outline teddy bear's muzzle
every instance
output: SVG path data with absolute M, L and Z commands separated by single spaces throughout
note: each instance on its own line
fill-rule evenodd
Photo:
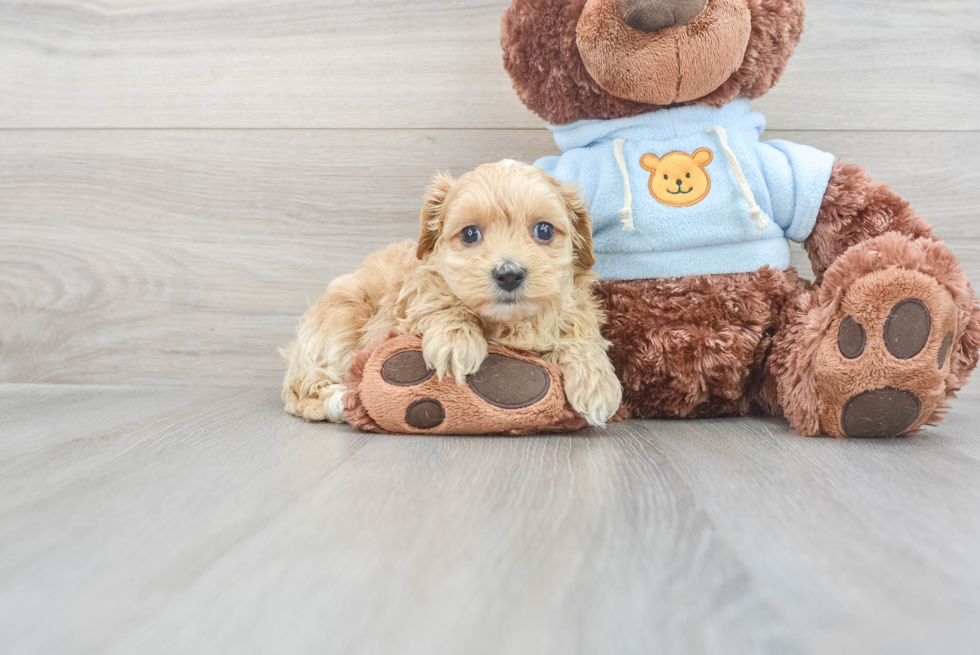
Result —
M 703 97 L 719 88 L 742 65 L 752 29 L 751 0 L 587 0 L 576 27 L 576 41 L 586 70 L 603 90 L 619 98 L 654 105 L 667 105 L 692 101 Z
M 652 33 L 688 24 L 704 10 L 708 0 L 620 0 L 620 12 L 624 22 L 633 29 L 646 33 Z

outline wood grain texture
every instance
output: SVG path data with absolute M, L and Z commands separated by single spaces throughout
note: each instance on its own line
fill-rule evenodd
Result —
M 0 652 L 7 653 L 466 653 L 853 654 L 972 654 L 980 638 L 980 511 L 980 389 L 968 386 L 942 426 L 916 438 L 878 441 L 800 440 L 779 420 L 632 422 L 573 435 L 514 439 L 386 437 L 300 421 L 283 414 L 277 390 L 283 366 L 274 349 L 290 341 L 297 318 L 330 280 L 392 240 L 415 237 L 421 191 L 436 168 L 458 173 L 503 157 L 531 160 L 556 152 L 549 133 L 517 100 L 499 60 L 498 19 L 509 0 L 199 0 L 37 0 L 0 3 L 0 382 L 85 383 L 89 386 L 0 384 Z M 807 34 L 779 87 L 759 103 L 775 136 L 830 150 L 893 185 L 929 219 L 980 283 L 980 4 L 972 0 L 810 0 Z M 809 268 L 798 248 L 793 263 Z
M 538 127 L 542 123 L 519 103 L 501 64 L 498 24 L 509 0 L 374 0 L 365 3 L 342 0 L 207 0 L 175 3 L 164 0 L 40 0 L 0 4 L 0 128 L 91 127 L 503 128 Z M 980 30 L 980 5 L 973 0 L 930 2 L 925 10 L 921 0 L 811 0 L 806 35 L 780 86 L 761 103 L 773 129 L 980 130 L 980 48 L 974 35 Z
M 922 438 L 841 441 L 795 438 L 782 420 L 629 422 L 602 430 L 539 438 L 393 437 L 354 433 L 349 427 L 305 423 L 282 412 L 275 390 L 158 389 L 0 385 L 0 584 L 0 640 L 6 653 L 426 653 L 650 653 L 677 654 L 840 653 L 845 654 L 972 653 L 979 635 L 980 577 L 975 563 L 980 541 L 980 452 L 974 447 L 979 394 L 970 392 L 947 423 Z
M 42 131 L 0 132 L 0 353 L 0 381 L 119 384 L 206 384 L 241 386 L 278 380 L 284 367 L 275 348 L 289 344 L 299 316 L 333 278 L 353 269 L 368 253 L 398 239 L 415 237 L 422 190 L 435 170 L 442 167 L 458 174 L 483 162 L 514 156 L 528 161 L 556 151 L 548 131 Z M 980 280 L 980 234 L 976 231 L 980 192 L 980 135 L 905 133 L 776 133 L 768 134 L 809 143 L 867 166 L 872 175 L 891 183 L 931 220 L 961 258 L 973 280 Z M 809 269 L 801 250 L 796 263 Z

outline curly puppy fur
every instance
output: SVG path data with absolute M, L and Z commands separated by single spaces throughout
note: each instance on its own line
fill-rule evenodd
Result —
M 597 291 L 608 317 L 605 336 L 613 343 L 609 354 L 623 383 L 625 403 L 636 418 L 692 418 L 770 415 L 780 414 L 776 383 L 768 368 L 774 336 L 786 326 L 788 314 L 799 295 L 809 290 L 809 283 L 798 278 L 794 271 L 779 271 L 767 267 L 754 273 L 683 278 L 602 282 Z
M 621 388 L 606 354 L 608 343 L 601 337 L 601 314 L 589 288 L 594 283 L 591 220 L 575 188 L 563 185 L 536 168 L 509 160 L 480 167 L 456 180 L 440 174 L 428 189 L 420 217 L 420 240 L 396 244 L 369 256 L 354 273 L 336 279 L 324 295 L 304 316 L 296 342 L 284 355 L 290 361 L 282 392 L 287 411 L 310 420 L 343 420 L 343 383 L 353 362 L 353 355 L 390 332 L 421 335 L 424 359 L 439 377 L 452 376 L 461 384 L 483 364 L 490 343 L 538 354 L 561 368 L 568 402 L 593 425 L 603 424 L 620 408 Z M 524 283 L 508 293 L 494 282 L 494 270 L 505 261 L 526 271 Z M 542 220 L 554 225 L 554 238 L 546 242 L 536 239 L 534 226 Z M 469 226 L 477 226 L 483 236 L 475 244 L 462 243 L 461 232 Z

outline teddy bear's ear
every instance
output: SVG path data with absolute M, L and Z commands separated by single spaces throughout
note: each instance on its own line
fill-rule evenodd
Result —
M 455 182 L 448 174 L 438 173 L 431 184 L 427 188 L 422 209 L 420 215 L 420 233 L 416 253 L 417 259 L 422 259 L 432 252 L 442 230 L 445 216 L 444 207 L 446 199 Z
M 652 154 L 646 154 L 641 157 L 640 162 L 642 168 L 652 173 L 655 173 L 660 161 L 658 157 Z
M 700 148 L 694 152 L 693 159 L 701 168 L 705 167 L 713 161 L 713 155 L 712 151 L 706 148 Z

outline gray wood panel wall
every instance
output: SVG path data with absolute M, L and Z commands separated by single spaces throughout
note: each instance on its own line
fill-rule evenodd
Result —
M 253 385 L 277 384 L 283 368 L 275 349 L 289 342 L 297 318 L 332 279 L 390 240 L 414 237 L 422 188 L 436 168 L 460 173 L 480 163 L 510 156 L 528 161 L 557 151 L 542 123 L 519 103 L 500 64 L 498 20 L 508 0 L 300 1 L 203 0 L 195 3 L 54 0 L 0 4 L 0 382 Z M 980 280 L 980 4 L 973 0 L 949 0 L 928 5 L 912 0 L 810 0 L 807 34 L 779 87 L 755 105 L 769 117 L 770 135 L 811 144 L 858 163 L 902 192 L 961 256 L 973 280 Z

